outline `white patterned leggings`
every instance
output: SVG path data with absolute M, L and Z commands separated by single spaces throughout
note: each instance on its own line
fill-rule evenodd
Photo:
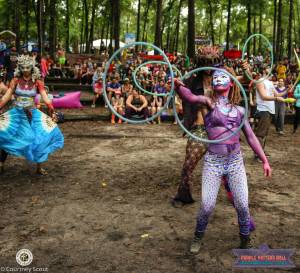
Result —
M 215 206 L 218 193 L 223 176 L 226 176 L 228 183 L 233 195 L 235 208 L 237 212 L 240 234 L 247 235 L 249 234 L 249 225 L 250 217 L 248 203 L 248 187 L 246 174 L 241 151 L 236 153 L 227 155 L 220 155 L 207 152 L 204 157 L 204 163 L 202 175 L 202 203 L 197 220 L 196 232 L 204 232 L 207 226 L 209 217 L 213 211 Z

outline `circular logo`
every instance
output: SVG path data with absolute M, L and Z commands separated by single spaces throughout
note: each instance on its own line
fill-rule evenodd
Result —
M 33 256 L 30 250 L 26 249 L 22 249 L 18 251 L 16 255 L 16 260 L 18 264 L 22 266 L 26 266 L 30 265 L 33 260 Z

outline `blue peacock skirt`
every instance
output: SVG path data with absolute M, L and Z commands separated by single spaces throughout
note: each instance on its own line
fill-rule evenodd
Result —
M 53 122 L 51 118 L 37 109 L 24 110 L 24 108 L 15 107 L 1 115 L 0 116 L 0 149 L 5 151 L 9 154 L 21 157 L 24 157 L 28 160 L 37 163 L 41 163 L 47 161 L 49 155 L 55 151 L 62 148 L 64 145 L 64 139 L 63 135 L 55 122 Z

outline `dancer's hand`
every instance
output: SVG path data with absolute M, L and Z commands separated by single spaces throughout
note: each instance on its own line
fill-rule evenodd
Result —
M 248 62 L 246 61 L 242 61 L 241 63 L 243 70 L 245 70 L 249 71 L 250 70 L 250 66 Z
M 285 102 L 284 98 L 282 97 L 276 97 L 275 101 L 280 102 Z
M 184 86 L 185 86 L 185 84 L 177 78 L 176 79 L 175 77 L 174 82 L 175 87 Z
M 268 162 L 267 162 L 263 164 L 264 174 L 266 177 L 271 177 L 272 171 L 272 170 Z
M 52 118 L 53 122 L 57 123 L 58 122 L 58 118 L 56 113 L 54 111 L 52 114 Z

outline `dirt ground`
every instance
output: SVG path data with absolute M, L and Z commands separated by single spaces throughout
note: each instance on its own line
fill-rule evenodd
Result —
M 261 164 L 254 161 L 249 147 L 243 142 L 243 148 L 248 177 L 251 213 L 256 221 L 257 228 L 253 234 L 253 242 L 256 247 L 265 242 L 272 248 L 296 248 L 296 253 L 293 260 L 297 267 L 289 270 L 253 270 L 232 269 L 234 258 L 231 251 L 239 245 L 238 229 L 235 211 L 226 198 L 224 188 L 220 190 L 216 208 L 210 220 L 200 255 L 189 255 L 189 245 L 193 235 L 196 215 L 199 208 L 200 190 L 201 161 L 194 175 L 194 195 L 199 202 L 177 210 L 170 205 L 170 198 L 175 194 L 184 157 L 186 140 L 178 127 L 171 124 L 134 126 L 125 124 L 112 126 L 105 122 L 69 122 L 61 125 L 65 138 L 65 145 L 64 149 L 52 155 L 46 167 L 50 174 L 46 177 L 39 177 L 33 174 L 34 166 L 28 164 L 22 159 L 9 157 L 5 173 L 0 176 L 0 205 L 1 209 L 0 228 L 0 266 L 9 267 L 17 267 L 15 258 L 16 252 L 22 248 L 31 249 L 34 258 L 31 266 L 46 268 L 52 273 L 91 273 L 96 272 L 137 273 L 248 272 L 300 272 L 300 185 L 300 133 L 291 136 L 291 127 L 287 128 L 285 136 L 277 136 L 272 128 L 267 146 L 274 172 L 271 180 L 266 180 L 263 176 Z

